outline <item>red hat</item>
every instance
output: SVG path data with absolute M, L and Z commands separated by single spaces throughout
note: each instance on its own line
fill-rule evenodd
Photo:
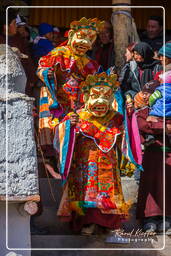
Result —
M 60 32 L 59 28 L 55 27 L 53 29 L 53 33 L 58 34 L 60 34 Z

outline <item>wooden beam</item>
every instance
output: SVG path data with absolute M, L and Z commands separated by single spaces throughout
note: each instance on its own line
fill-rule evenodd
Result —
M 127 5 L 131 5 L 131 0 L 112 0 L 112 5 L 114 5 L 112 17 L 112 22 L 114 34 L 114 39 L 115 59 L 115 65 L 119 71 L 124 64 L 125 62 L 125 60 L 124 56 L 126 48 L 129 44 L 131 40 L 130 35 L 132 30 L 131 27 L 131 19 L 128 15 L 131 14 L 131 9 L 126 6 Z M 119 11 L 126 11 L 127 15 L 125 14 L 119 13 Z M 125 6 L 123 7 L 116 7 L 120 4 L 122 5 L 125 4 Z
M 4 201 L 8 200 L 8 202 L 25 202 L 30 201 L 39 202 L 40 200 L 40 196 L 38 195 L 34 195 L 30 196 L 8 196 L 8 198 L 5 197 L 7 196 L 0 196 L 0 201 Z

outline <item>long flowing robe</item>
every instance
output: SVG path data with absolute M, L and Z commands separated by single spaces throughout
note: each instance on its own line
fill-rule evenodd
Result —
M 137 118 L 139 127 L 142 137 L 146 134 L 151 134 L 155 137 L 155 142 L 146 148 L 143 157 L 143 162 L 144 172 L 141 173 L 140 185 L 139 188 L 137 208 L 137 218 L 141 219 L 145 217 L 163 215 L 164 206 L 163 193 L 163 184 L 165 184 L 165 201 L 166 205 L 165 212 L 166 216 L 171 216 L 171 205 L 170 201 L 171 195 L 171 144 L 169 140 L 168 136 L 166 136 L 164 146 L 163 139 L 163 121 L 159 120 L 156 122 L 147 122 L 146 119 L 149 114 L 149 108 L 147 107 L 137 112 Z M 165 164 L 164 161 L 164 155 L 163 151 L 165 148 Z M 165 181 L 164 178 L 164 166 L 165 168 Z M 171 120 L 166 120 L 166 123 L 170 121 Z
M 58 212 L 58 216 L 64 216 L 69 218 L 75 216 L 74 219 L 77 220 L 81 218 L 79 225 L 87 223 L 95 223 L 112 228 L 120 221 L 121 217 L 125 217 L 128 213 L 129 203 L 125 202 L 122 191 L 120 175 L 121 171 L 131 168 L 133 169 L 136 167 L 122 156 L 122 151 L 124 132 L 122 115 L 113 111 L 108 112 L 106 116 L 101 118 L 97 118 L 84 109 L 79 112 L 79 122 L 75 129 L 71 126 L 71 130 L 76 129 L 76 137 L 73 152 L 69 155 L 72 156 L 72 161 L 69 165 L 69 173 L 59 208 Z M 67 134 L 67 129 L 65 126 L 68 120 L 68 115 L 56 128 L 54 140 L 54 145 L 56 149 L 60 154 L 61 162 L 64 160 L 63 155 L 65 151 L 69 151 L 69 143 L 67 148 L 64 137 L 67 137 L 67 141 L 73 140 L 73 133 L 69 138 Z M 66 174 L 63 168 L 63 174 Z
M 52 50 L 48 55 L 41 58 L 40 59 L 37 73 L 40 79 L 44 82 L 45 86 L 41 88 L 40 99 L 39 131 L 40 133 L 40 145 L 52 145 L 53 137 L 53 123 L 54 117 L 60 119 L 75 108 L 79 108 L 83 103 L 81 93 L 79 86 L 80 82 L 84 80 L 88 74 L 94 74 L 98 70 L 99 66 L 95 61 L 90 59 L 87 55 L 81 56 L 74 55 L 72 51 L 69 46 L 61 46 L 63 47 L 58 47 Z M 55 72 L 55 79 L 48 79 L 48 71 L 51 67 Z

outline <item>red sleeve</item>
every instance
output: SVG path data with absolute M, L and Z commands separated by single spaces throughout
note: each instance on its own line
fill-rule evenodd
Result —
M 155 80 L 159 80 L 159 75 L 164 71 L 160 70 L 162 71 L 159 71 L 155 74 L 154 79 Z
M 46 68 L 53 67 L 56 63 L 56 56 L 53 56 L 49 54 L 40 58 L 39 63 L 38 69 L 42 68 Z

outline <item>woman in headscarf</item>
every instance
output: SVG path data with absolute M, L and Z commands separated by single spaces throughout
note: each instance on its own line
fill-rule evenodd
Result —
M 136 61 L 137 65 L 135 69 L 133 70 L 129 69 L 125 75 L 125 77 L 123 81 L 122 82 L 122 86 L 121 86 L 124 96 L 129 95 L 133 99 L 135 95 L 136 94 L 140 91 L 145 84 L 151 80 L 153 80 L 156 73 L 157 72 L 161 69 L 160 61 L 158 60 L 153 59 L 154 53 L 152 49 L 148 44 L 144 42 L 140 42 L 135 45 L 133 49 L 134 57 L 135 62 Z
M 124 90 L 124 86 L 127 82 L 127 81 L 130 71 L 134 71 L 136 69 L 137 65 L 137 64 L 134 59 L 134 55 L 133 50 L 136 44 L 138 43 L 135 42 L 133 42 L 127 46 L 125 53 L 125 59 L 126 63 L 121 70 L 119 77 L 119 81 L 121 84 L 121 88 L 123 92 Z

